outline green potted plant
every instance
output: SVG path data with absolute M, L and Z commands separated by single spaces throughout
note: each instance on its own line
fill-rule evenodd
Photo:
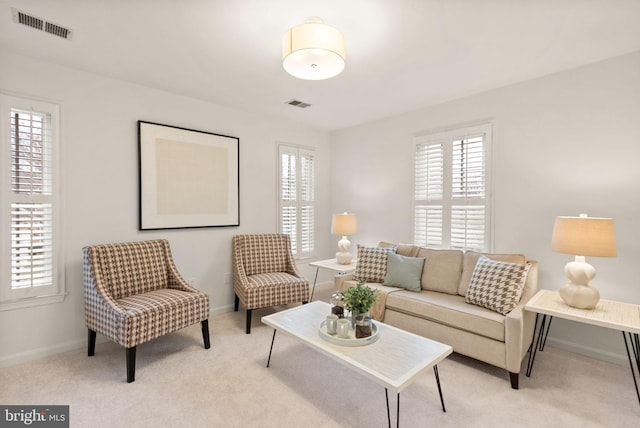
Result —
M 343 291 L 343 302 L 345 307 L 352 312 L 352 323 L 355 327 L 357 338 L 363 337 L 367 337 L 371 335 L 371 321 L 368 313 L 371 307 L 374 303 L 377 297 L 377 290 L 373 289 L 366 285 L 365 281 L 359 281 L 355 287 L 351 287 Z

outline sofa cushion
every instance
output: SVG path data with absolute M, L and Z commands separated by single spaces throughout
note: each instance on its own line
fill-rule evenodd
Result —
M 387 254 L 391 252 L 396 253 L 396 247 L 388 248 L 365 247 L 358 244 L 357 250 L 358 256 L 354 278 L 357 281 L 361 281 L 382 283 L 386 274 L 387 260 Z
M 520 300 L 526 278 L 530 265 L 526 263 L 522 264 L 518 263 L 511 263 L 492 260 L 484 256 L 480 256 L 473 273 L 465 300 L 468 303 L 478 305 L 505 315 L 509 313 L 517 305 Z
M 466 296 L 469 285 L 477 262 L 480 256 L 485 256 L 492 260 L 503 261 L 513 263 L 525 263 L 526 259 L 524 255 L 520 254 L 505 254 L 483 253 L 468 251 L 464 253 L 464 255 L 460 280 L 458 287 L 458 294 L 461 296 Z
M 387 309 L 403 313 L 449 326 L 502 342 L 505 342 L 505 316 L 498 313 L 482 307 L 465 303 L 463 296 L 424 290 L 418 293 L 403 290 L 399 290 L 388 294 L 386 302 Z
M 387 267 L 383 285 L 400 287 L 411 291 L 418 292 L 421 290 L 421 279 L 425 258 L 409 257 L 392 253 L 387 254 Z
M 373 282 L 369 282 L 364 285 L 376 291 L 376 298 L 369 312 L 372 318 L 379 321 L 384 322 L 386 310 L 386 304 L 387 296 L 392 293 L 398 291 L 405 291 L 404 289 L 391 286 L 386 286 L 381 283 Z M 357 286 L 357 282 L 353 280 L 344 280 L 336 290 L 343 291 L 348 288 Z
M 463 252 L 458 250 L 438 250 L 434 249 L 420 248 L 418 252 L 418 257 L 423 257 L 425 260 L 421 282 L 422 289 L 442 292 L 450 294 L 457 294 L 462 268 Z
M 378 246 L 380 248 L 396 248 L 396 252 L 397 254 L 409 257 L 417 257 L 418 252 L 420 247 L 415 245 L 409 244 L 394 244 L 381 241 Z

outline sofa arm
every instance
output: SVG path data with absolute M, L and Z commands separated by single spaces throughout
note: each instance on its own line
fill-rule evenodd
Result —
M 505 336 L 506 362 L 507 368 L 510 372 L 517 373 L 520 371 L 521 363 L 529 348 L 533 339 L 535 324 L 535 314 L 531 312 L 524 310 L 525 305 L 533 296 L 536 292 L 538 287 L 538 264 L 534 261 L 528 261 L 531 263 L 522 297 L 518 305 L 505 317 Z
M 506 362 L 507 370 L 514 373 L 519 373 L 522 361 L 527 352 L 533 338 L 535 318 L 535 314 L 524 310 L 525 302 L 521 302 L 505 317 L 505 336 Z
M 337 291 L 342 291 L 346 288 L 344 284 L 347 281 L 352 281 L 354 277 L 354 274 L 350 273 L 352 274 L 340 275 L 335 275 L 334 278 L 334 289 Z
M 95 304 L 99 311 L 112 311 L 120 316 L 124 315 L 125 311 L 120 307 L 110 293 L 108 288 L 104 283 L 100 270 L 95 269 L 97 262 L 95 253 L 90 246 L 82 248 L 83 254 L 83 278 L 85 293 L 85 308 L 90 307 Z

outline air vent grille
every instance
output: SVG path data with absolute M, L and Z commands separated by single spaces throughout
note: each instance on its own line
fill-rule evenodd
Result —
M 45 32 L 67 39 L 69 38 L 69 33 L 70 35 L 71 30 L 68 29 L 46 21 L 45 26 Z
M 311 106 L 311 104 L 297 100 L 293 99 L 286 102 L 286 103 L 293 106 L 301 108 L 306 108 Z
M 44 22 L 43 20 L 26 14 L 22 12 L 18 12 L 18 23 L 26 25 L 35 28 L 42 31 Z
M 73 30 L 64 27 L 42 19 L 18 10 L 14 8 L 12 8 L 13 21 L 50 34 L 63 38 L 67 40 L 71 40 L 73 34 Z

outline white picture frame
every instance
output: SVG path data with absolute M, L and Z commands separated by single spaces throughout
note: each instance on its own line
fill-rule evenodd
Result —
M 139 174 L 139 229 L 144 230 L 239 226 L 239 138 L 207 132 L 148 122 L 139 120 L 138 124 Z

